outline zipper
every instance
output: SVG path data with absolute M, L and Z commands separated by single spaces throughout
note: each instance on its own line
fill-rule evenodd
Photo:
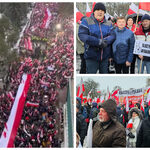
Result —
M 99 27 L 101 35 L 101 39 L 103 40 L 103 36 L 101 28 L 101 23 L 99 21 Z M 100 60 L 102 61 L 103 55 L 102 57 L 103 53 L 103 47 L 101 51 L 101 56 Z

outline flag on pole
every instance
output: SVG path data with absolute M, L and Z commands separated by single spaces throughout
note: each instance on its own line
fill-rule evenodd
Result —
M 96 3 L 97 2 L 93 2 L 92 9 L 92 14 Z
M 144 96 L 143 94 L 140 105 L 141 107 L 141 109 L 144 113 Z
M 92 13 L 90 8 L 87 1 L 86 6 L 86 16 L 89 17 L 90 17 Z
M 81 97 L 79 98 L 83 99 L 83 93 L 85 90 L 83 82 L 83 81 L 82 77 L 81 80 L 80 84 L 78 88 L 77 95 L 77 97 Z
M 128 114 L 129 110 L 129 104 L 128 95 L 126 98 L 126 111 Z
M 51 20 L 52 16 L 52 15 L 49 9 L 47 7 L 45 10 L 45 15 L 42 22 L 41 28 L 46 28 L 47 29 Z
M 139 5 L 139 9 L 146 10 L 146 11 L 150 11 L 150 2 L 140 2 Z
M 130 7 L 129 5 L 128 15 L 135 14 L 133 13 L 138 13 L 138 8 L 139 9 L 139 13 L 145 15 L 143 14 L 147 14 L 147 12 L 143 10 L 142 10 L 139 8 L 138 7 L 138 6 L 133 3 L 131 3 Z
M 128 129 L 132 129 L 133 125 L 133 123 L 132 119 L 130 119 L 127 125 L 127 126 Z
M 81 19 L 84 15 L 76 8 L 76 23 L 81 20 Z
M 13 106 L 11 110 L 10 115 L 7 122 L 5 127 L 2 133 L 0 140 L 0 145 L 1 149 L 2 147 L 6 148 L 9 147 L 13 147 L 15 138 L 16 136 L 17 130 L 20 124 L 20 122 L 22 115 L 23 110 L 25 101 L 29 87 L 31 78 L 31 75 L 24 74 L 22 78 L 22 81 L 19 86 L 15 100 Z
M 148 104 L 150 107 L 150 92 L 148 92 L 147 99 Z
M 26 106 L 29 107 L 30 106 L 35 107 L 39 107 L 39 103 L 35 103 L 27 101 Z

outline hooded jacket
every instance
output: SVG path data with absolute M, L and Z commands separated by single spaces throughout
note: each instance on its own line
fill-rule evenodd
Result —
M 139 131 L 138 137 L 137 138 L 136 147 L 150 147 L 150 116 L 148 113 L 148 117 L 143 120 L 141 127 Z M 150 107 L 149 108 L 150 110 Z
M 126 147 L 126 137 L 125 128 L 117 121 L 116 112 L 116 105 L 115 101 L 111 100 L 108 100 L 103 103 L 102 102 L 101 108 L 105 109 L 105 110 L 108 114 L 110 118 L 110 120 L 106 123 L 102 123 L 104 122 L 97 121 L 93 128 L 93 134 L 92 147 Z
M 83 19 L 81 25 L 80 23 L 78 35 L 80 39 L 84 44 L 85 51 L 84 54 L 85 59 L 93 59 L 98 61 L 103 60 L 107 58 L 111 57 L 111 45 L 115 39 L 115 34 L 112 30 L 112 27 L 111 22 L 105 20 L 107 19 L 103 18 L 105 19 L 101 22 L 97 22 L 99 21 L 94 17 L 93 12 L 90 17 L 87 17 Z M 106 40 L 108 46 L 105 48 L 101 49 L 100 46 L 100 39 L 102 39 Z

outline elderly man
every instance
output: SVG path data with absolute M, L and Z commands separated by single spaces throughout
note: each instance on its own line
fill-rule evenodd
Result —
M 110 99 L 101 104 L 101 108 L 100 106 L 99 121 L 97 121 L 93 128 L 93 134 L 92 147 L 126 147 L 126 137 L 125 128 L 117 121 L 116 112 L 116 103 L 114 100 Z
M 84 57 L 86 61 L 86 71 L 89 75 L 89 73 L 95 74 L 99 69 L 99 73 L 108 73 L 108 61 L 111 56 L 111 45 L 114 40 L 115 40 L 115 36 L 114 32 L 111 31 L 112 27 L 111 22 L 106 20 L 104 16 L 105 12 L 106 14 L 106 9 L 103 3 L 96 3 L 92 13 L 90 17 L 87 17 L 82 20 L 82 22 L 79 27 L 79 30 L 78 34 L 80 39 L 84 44 L 85 51 L 84 53 Z

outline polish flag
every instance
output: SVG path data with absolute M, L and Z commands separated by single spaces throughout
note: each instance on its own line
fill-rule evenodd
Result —
M 89 17 L 90 17 L 92 13 L 90 8 L 87 1 L 86 6 L 86 16 Z
M 150 107 L 150 92 L 148 92 L 147 99 L 148 104 Z
M 150 2 L 140 2 L 139 5 L 139 9 L 146 10 L 146 11 L 150 11 Z
M 76 23 L 79 22 L 84 15 L 76 8 Z
M 113 96 L 114 96 L 118 93 L 119 89 L 118 89 L 114 91 L 112 95 Z
M 100 98 L 100 102 L 103 103 L 104 101 L 104 96 L 101 96 Z
M 83 93 L 85 90 L 83 82 L 83 81 L 82 77 L 81 80 L 80 84 L 78 88 L 77 95 L 77 97 L 81 97 L 79 98 L 83 99 Z
M 130 128 L 131 130 L 133 126 L 133 122 L 132 119 L 130 119 L 127 125 L 128 130 Z
M 9 147 L 13 147 L 15 138 L 16 136 L 17 130 L 20 124 L 20 122 L 23 110 L 25 101 L 29 87 L 31 78 L 31 75 L 24 74 L 22 78 L 22 81 L 19 86 L 15 100 L 13 106 L 11 110 L 10 115 L 7 122 L 5 127 L 2 133 L 0 140 L 0 145 L 1 149 L 2 147 L 6 148 Z
M 29 37 L 24 39 L 24 43 L 25 49 L 30 50 L 32 51 L 33 49 L 32 50 L 32 45 L 31 38 Z
M 93 2 L 92 9 L 92 14 L 96 3 L 97 2 Z
M 126 111 L 128 114 L 129 110 L 129 104 L 128 95 L 126 98 Z
M 46 82 L 42 80 L 40 80 L 40 83 L 43 85 L 48 87 L 49 86 L 49 82 Z
M 32 49 L 32 45 L 31 38 L 29 36 L 27 40 L 28 42 L 28 50 L 32 50 L 30 51 L 34 50 Z
M 144 113 L 144 96 L 143 94 L 142 99 L 140 104 L 141 108 L 141 109 Z
M 51 20 L 52 16 L 52 15 L 49 9 L 47 7 L 45 10 L 45 15 L 42 22 L 41 28 L 46 28 L 47 29 Z
M 29 107 L 30 106 L 35 107 L 39 107 L 39 103 L 34 103 L 27 101 L 26 106 Z
M 134 13 L 138 13 L 138 8 L 139 9 L 139 13 L 145 15 L 143 14 L 147 14 L 147 12 L 143 10 L 142 10 L 139 8 L 137 7 L 139 6 L 137 6 L 133 3 L 129 6 L 128 15 L 130 15 Z
M 14 98 L 11 91 L 10 93 L 9 91 L 8 96 L 13 102 L 14 100 Z

